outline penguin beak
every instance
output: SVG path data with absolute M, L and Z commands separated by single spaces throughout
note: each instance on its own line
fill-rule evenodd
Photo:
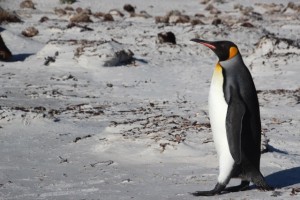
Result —
M 196 38 L 189 40 L 195 42 L 196 42 L 208 47 L 209 48 L 212 50 L 215 50 L 216 48 L 217 47 L 213 45 L 212 42 L 207 41 Z

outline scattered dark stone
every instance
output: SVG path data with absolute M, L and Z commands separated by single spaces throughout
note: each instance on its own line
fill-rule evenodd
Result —
M 0 34 L 0 60 L 3 61 L 8 61 L 12 56 L 12 54 L 5 44 Z
M 212 21 L 212 25 L 218 26 L 216 25 L 222 24 L 222 20 L 218 18 L 217 18 Z
M 274 192 L 270 195 L 273 197 L 277 197 L 282 195 L 282 192 L 278 191 L 272 191 Z
M 193 16 L 201 18 L 205 17 L 205 15 L 203 14 L 197 13 Z
M 15 109 L 13 110 L 25 112 L 29 112 L 31 111 L 27 108 L 18 106 L 13 108 Z
M 108 13 L 104 15 L 103 18 L 104 21 L 114 21 L 114 19 L 112 15 Z
M 118 66 L 130 64 L 134 62 L 134 53 L 129 49 L 123 49 L 119 51 L 116 51 L 112 57 L 104 63 L 104 66 L 108 67 L 111 66 Z
M 60 119 L 58 118 L 54 118 L 53 122 L 60 122 Z
M 92 137 L 93 136 L 89 134 L 89 135 L 84 136 L 80 137 L 76 137 L 73 141 L 75 143 L 76 143 L 80 140 Z
M 37 112 L 42 112 L 46 111 L 46 108 L 42 106 L 37 106 L 39 107 L 34 107 L 33 110 Z
M 249 28 L 251 28 L 255 27 L 252 23 L 248 22 L 245 22 L 241 24 L 241 26 Z
M 69 163 L 68 159 L 66 158 L 62 158 L 64 157 L 59 156 L 60 160 L 59 164 L 60 162 L 60 164 L 63 163 Z
M 148 104 L 152 107 L 154 107 L 156 105 L 153 103 Z
M 44 16 L 38 21 L 42 23 L 48 21 L 50 19 L 46 16 Z
M 169 43 L 176 44 L 176 38 L 174 34 L 175 33 L 169 32 L 162 32 L 160 33 L 159 33 L 157 37 L 158 39 L 158 43 Z
M 31 1 L 33 0 L 26 0 L 20 3 L 20 8 L 23 8 L 36 9 L 33 2 Z
M 125 4 L 123 7 L 123 9 L 129 13 L 135 13 L 135 9 L 132 5 L 128 4 Z
M 107 83 L 106 86 L 112 88 L 113 86 L 113 84 L 111 83 Z
M 23 32 L 22 30 L 22 35 L 24 35 L 26 37 L 31 37 L 35 36 L 40 32 L 34 27 L 30 27 L 26 28 Z
M 54 63 L 56 60 L 55 61 L 56 57 L 54 56 L 49 56 L 45 58 L 45 60 L 44 65 L 48 66 L 52 61 Z

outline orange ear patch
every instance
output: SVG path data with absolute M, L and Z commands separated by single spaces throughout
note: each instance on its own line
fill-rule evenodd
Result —
M 230 47 L 229 52 L 229 58 L 227 59 L 230 59 L 234 57 L 234 56 L 238 54 L 238 49 L 235 47 Z

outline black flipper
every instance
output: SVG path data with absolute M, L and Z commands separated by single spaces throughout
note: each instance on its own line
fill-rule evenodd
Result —
M 224 190 L 226 186 L 227 185 L 223 185 L 219 183 L 217 183 L 214 189 L 209 191 L 198 191 L 191 193 L 193 196 L 212 196 L 216 195 L 221 194 L 222 190 L 223 192 Z
M 228 192 L 233 192 L 244 191 L 248 189 L 249 187 L 250 181 L 242 181 L 240 185 L 236 186 L 229 187 L 224 190 Z
M 230 152 L 236 164 L 240 164 L 241 162 L 242 155 L 241 146 L 241 142 L 242 124 L 244 115 L 246 111 L 246 108 L 244 103 L 236 88 L 230 87 L 229 91 L 230 93 L 230 98 L 228 104 L 227 114 L 226 119 L 226 129 Z

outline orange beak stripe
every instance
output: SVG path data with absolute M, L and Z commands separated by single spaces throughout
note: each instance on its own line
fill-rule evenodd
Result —
M 210 44 L 202 42 L 199 42 L 199 43 L 204 45 L 211 49 L 216 49 L 216 47 Z

